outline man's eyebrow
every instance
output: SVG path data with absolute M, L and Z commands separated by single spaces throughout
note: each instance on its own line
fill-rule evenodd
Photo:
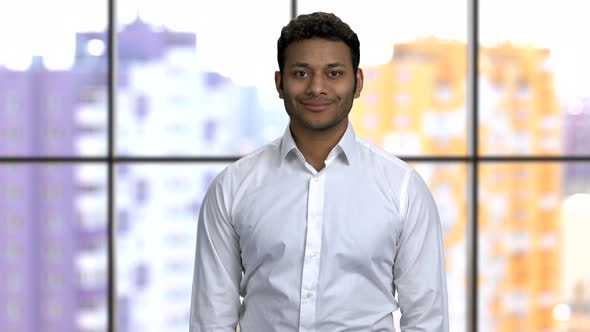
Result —
M 342 67 L 346 67 L 345 64 L 338 62 L 334 63 L 331 63 L 326 66 L 328 68 Z
M 310 64 L 306 63 L 298 62 L 294 62 L 290 67 L 294 68 L 295 67 L 311 68 Z M 345 64 L 344 64 L 340 62 L 336 62 L 334 63 L 330 63 L 326 65 L 327 68 L 346 67 Z
M 301 67 L 308 68 L 311 66 L 307 63 L 297 62 L 294 62 L 290 67 L 294 68 L 295 67 Z

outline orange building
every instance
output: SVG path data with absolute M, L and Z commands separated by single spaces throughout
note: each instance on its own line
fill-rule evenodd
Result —
M 480 320 L 485 331 L 541 331 L 555 326 L 551 312 L 558 299 L 559 271 L 559 211 L 560 165 L 556 163 L 491 163 L 480 167 L 480 261 L 479 292 L 483 315 Z M 398 155 L 465 155 L 467 114 L 465 110 L 467 62 L 466 44 L 425 37 L 414 42 L 395 45 L 391 62 L 365 69 L 365 86 L 361 97 L 355 103 L 350 119 L 359 135 Z M 556 155 L 560 148 L 560 115 L 552 74 L 547 68 L 548 51 L 506 44 L 480 50 L 480 155 Z M 465 245 L 466 205 L 465 193 L 467 173 L 465 164 L 438 164 L 423 173 L 439 204 L 444 231 L 444 244 L 448 252 Z M 455 266 L 463 266 L 454 260 L 466 257 L 447 255 L 447 272 L 456 275 Z
M 394 45 L 392 60 L 386 64 L 365 68 L 365 86 L 361 97 L 355 102 L 351 117 L 357 131 L 360 135 L 392 152 L 407 155 L 462 155 L 466 152 L 465 128 L 466 118 L 465 105 L 466 45 L 456 42 L 440 41 L 434 38 L 425 38 L 412 43 Z
M 463 43 L 425 38 L 415 42 L 395 45 L 393 49 L 393 55 L 389 63 L 371 67 L 364 67 L 365 78 L 363 91 L 360 98 L 356 100 L 350 116 L 358 135 L 375 143 L 396 155 L 464 155 L 466 151 L 466 114 L 465 109 L 466 47 Z M 451 324 L 465 324 L 464 294 L 466 290 L 465 275 L 465 230 L 467 215 L 465 190 L 467 170 L 465 163 L 444 163 L 428 164 L 423 163 L 415 165 L 427 182 L 437 200 L 443 227 L 448 286 L 457 295 L 449 299 Z
M 482 287 L 493 290 L 481 303 L 490 314 L 489 321 L 495 324 L 495 331 L 535 331 L 552 330 L 556 323 L 551 313 L 559 298 L 559 191 L 561 187 L 560 173 L 561 165 L 557 163 L 498 163 L 481 166 L 481 201 L 480 228 L 486 239 L 487 248 L 482 248 L 494 271 L 481 275 Z M 549 54 L 548 50 L 502 44 L 494 47 L 481 49 L 480 92 L 482 101 L 480 111 L 480 153 L 486 155 L 557 155 L 560 151 L 560 113 L 554 88 L 553 75 L 546 66 Z

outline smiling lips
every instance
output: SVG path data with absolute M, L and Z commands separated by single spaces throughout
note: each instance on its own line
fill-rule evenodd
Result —
M 321 111 L 326 109 L 334 102 L 332 101 L 303 101 L 302 103 L 305 107 L 307 109 L 313 111 Z

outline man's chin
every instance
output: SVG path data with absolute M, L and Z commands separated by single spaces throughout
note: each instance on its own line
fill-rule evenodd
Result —
M 321 132 L 322 131 L 327 131 L 339 126 L 346 118 L 329 118 L 325 117 L 321 118 L 311 118 L 298 116 L 291 114 L 290 118 L 297 126 L 309 131 Z
M 300 121 L 299 124 L 304 128 L 311 131 L 326 131 L 331 129 L 337 126 L 338 122 L 318 122 Z

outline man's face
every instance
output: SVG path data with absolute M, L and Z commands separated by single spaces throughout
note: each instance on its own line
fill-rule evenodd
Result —
M 285 61 L 283 71 L 281 88 L 281 72 L 275 72 L 275 82 L 280 98 L 284 99 L 284 104 L 287 112 L 291 119 L 291 125 L 304 129 L 316 131 L 324 131 L 347 123 L 347 117 L 352 107 L 353 99 L 359 97 L 362 89 L 363 81 L 362 69 L 357 70 L 357 83 L 355 88 L 355 79 L 349 47 L 343 42 L 317 38 L 295 42 L 288 46 L 285 52 Z

